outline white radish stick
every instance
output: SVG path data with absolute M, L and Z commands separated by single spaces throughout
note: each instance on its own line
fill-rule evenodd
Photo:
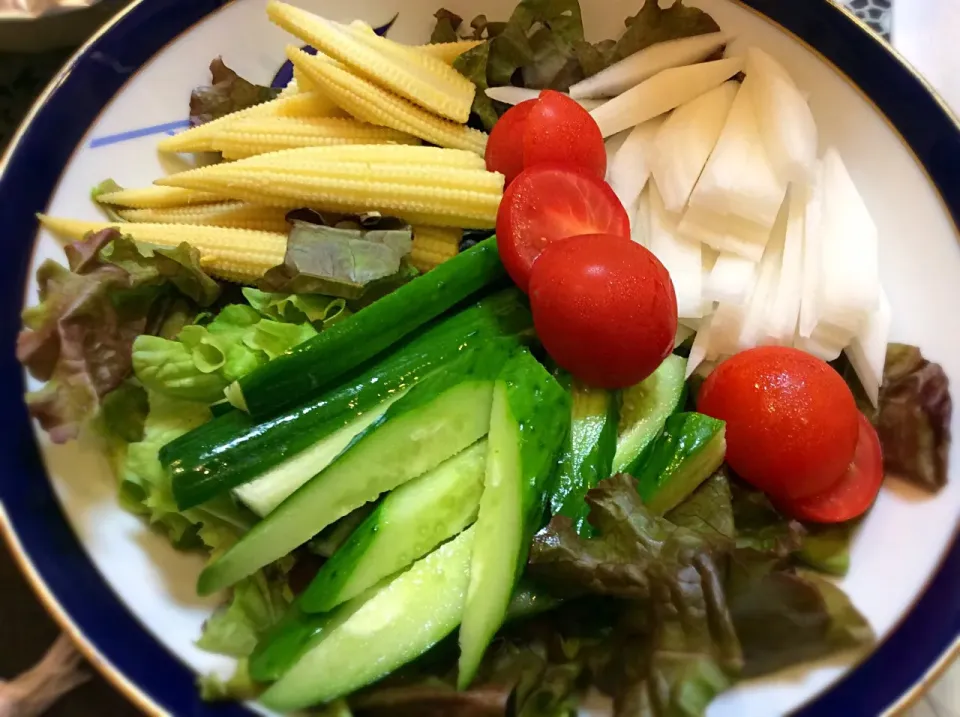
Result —
M 780 345 L 791 345 L 797 329 L 801 297 L 803 245 L 807 190 L 806 186 L 795 184 L 789 188 L 787 200 L 787 219 L 784 231 L 781 267 L 776 289 L 769 305 L 766 317 L 764 334 L 768 342 Z
M 891 304 L 881 287 L 879 305 L 871 315 L 851 344 L 846 349 L 846 353 L 867 395 L 874 406 L 878 405 L 879 390 L 882 382 L 892 317 Z
M 650 174 L 650 162 L 653 152 L 654 140 L 664 121 L 662 117 L 656 117 L 633 128 L 615 153 L 607 171 L 607 180 L 625 208 L 630 208 L 635 202 L 646 185 Z
M 685 379 L 689 379 L 700 365 L 706 360 L 711 337 L 711 331 L 712 317 L 705 317 L 701 322 L 699 326 L 688 356 L 685 375 Z
M 754 86 L 752 95 L 759 125 L 761 137 L 772 166 L 782 181 L 808 182 L 817 156 L 818 133 L 816 124 L 808 103 L 787 72 L 772 56 L 757 48 L 750 48 L 747 52 L 746 71 Z
M 749 75 L 744 81 L 734 101 L 715 147 L 689 199 L 690 206 L 736 217 L 749 222 L 769 232 L 775 222 L 786 193 L 786 185 L 775 174 L 764 149 L 750 93 L 753 89 Z
M 768 229 L 731 215 L 719 214 L 709 210 L 689 205 L 678 226 L 678 230 L 683 238 L 705 244 L 718 252 L 736 254 L 756 263 L 760 261 L 770 233 Z
M 598 124 L 604 137 L 608 136 L 641 123 L 672 110 L 721 84 L 742 70 L 744 62 L 742 58 L 731 58 L 721 60 L 667 69 L 657 74 L 592 111 L 592 115 Z
M 804 234 L 802 260 L 801 296 L 798 330 L 798 338 L 810 338 L 818 323 L 818 310 L 821 255 L 821 235 L 823 192 L 823 163 L 818 161 L 814 168 L 811 182 L 806 193 L 806 206 L 804 218 Z
M 756 284 L 750 299 L 738 341 L 738 350 L 743 350 L 760 345 L 763 339 L 768 309 L 774 298 L 782 264 L 782 254 L 786 231 L 789 207 L 785 202 L 773 229 L 762 259 L 759 265 Z
M 740 86 L 737 82 L 729 81 L 672 111 L 657 133 L 650 162 L 652 173 L 657 182 L 667 210 L 676 213 L 682 212 L 705 165 L 718 140 Z
M 648 185 L 638 198 L 636 210 L 631 219 L 631 237 L 633 241 L 640 244 L 645 247 L 649 248 L 651 225 L 650 190 Z
M 655 183 L 650 182 L 648 191 L 650 199 L 650 232 L 649 249 L 664 265 L 671 277 L 677 298 L 678 316 L 684 318 L 701 318 L 703 310 L 701 245 L 681 238 L 677 235 L 675 218 L 666 212 Z
M 733 254 L 724 253 L 718 256 L 707 278 L 703 288 L 703 295 L 705 299 L 715 302 L 741 304 L 747 301 L 756 278 L 757 264 L 749 260 Z
M 600 72 L 571 86 L 570 96 L 578 99 L 615 97 L 661 71 L 698 62 L 709 56 L 725 45 L 729 39 L 721 32 L 707 34 L 658 43 L 647 47 L 611 65 Z
M 512 86 L 502 86 L 489 88 L 485 90 L 485 94 L 492 100 L 511 105 L 516 105 L 524 101 L 538 98 L 540 94 L 541 90 Z M 590 111 L 604 104 L 605 100 L 577 100 L 579 104 L 587 110 Z
M 879 305 L 880 288 L 878 260 L 878 231 L 865 204 L 839 154 L 834 148 L 829 148 L 823 157 L 823 210 L 821 226 L 821 272 L 818 311 L 818 323 L 827 323 L 856 334 Z

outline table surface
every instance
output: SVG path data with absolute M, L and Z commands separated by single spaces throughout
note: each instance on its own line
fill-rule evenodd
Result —
M 845 0 L 855 12 L 877 31 L 892 39 L 895 46 L 921 71 L 948 102 L 960 112 L 960 57 L 953 45 L 960 30 L 960 4 L 952 0 L 898 0 L 895 11 L 891 10 L 892 0 Z M 0 639 L 5 649 L 0 650 L 0 679 L 8 679 L 34 665 L 60 632 L 38 603 L 4 547 L 0 552 Z M 36 55 L 0 53 L 0 150 L 4 146 L 35 97 L 69 55 L 70 50 L 58 50 Z M 101 677 L 94 674 L 89 681 L 60 700 L 46 713 L 52 717 L 81 717 L 92 716 L 131 717 L 139 713 Z M 927 696 L 908 713 L 910 717 L 960 717 L 960 666 L 959 662 L 945 674 Z

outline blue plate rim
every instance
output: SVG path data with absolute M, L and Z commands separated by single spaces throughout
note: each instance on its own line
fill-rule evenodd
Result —
M 10 351 L 0 356 L 0 403 L 5 431 L 0 432 L 0 526 L 13 556 L 47 610 L 78 645 L 87 658 L 136 706 L 148 714 L 251 715 L 250 709 L 240 705 L 212 705 L 200 702 L 193 672 L 163 646 L 132 615 L 95 568 L 66 521 L 45 472 L 23 404 L 24 376 Z M 0 223 L 16 235 L 35 237 L 34 213 L 45 208 L 67 161 L 102 109 L 130 77 L 173 39 L 233 0 L 135 0 L 79 49 L 38 99 L 0 162 Z M 776 24 L 833 67 L 876 107 L 927 175 L 956 226 L 960 226 L 960 174 L 951 168 L 960 166 L 960 124 L 947 105 L 909 63 L 848 10 L 825 0 L 789 4 L 776 0 L 730 0 Z M 901 710 L 920 695 L 960 650 L 960 537 L 956 532 L 938 567 L 918 599 L 877 649 L 830 687 L 796 710 L 795 715 L 873 715 Z M 0 265 L 0 311 L 7 312 L 0 327 L 8 347 L 15 341 L 22 292 L 34 247 L 30 240 Z M 38 149 L 44 149 L 52 166 L 34 167 Z

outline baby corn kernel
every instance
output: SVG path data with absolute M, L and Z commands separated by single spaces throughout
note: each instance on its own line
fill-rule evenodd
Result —
M 245 229 L 283 233 L 290 229 L 286 217 L 287 211 L 281 208 L 260 206 L 241 202 L 219 202 L 221 203 L 178 207 L 163 209 L 126 209 L 117 211 L 120 216 L 130 222 L 188 224 Z

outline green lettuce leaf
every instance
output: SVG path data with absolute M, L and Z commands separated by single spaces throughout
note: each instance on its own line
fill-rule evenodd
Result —
M 279 94 L 279 90 L 251 83 L 226 66 L 222 59 L 218 57 L 210 63 L 211 85 L 198 87 L 193 90 L 190 100 L 190 120 L 192 126 L 200 125 L 236 111 L 251 107 L 273 99 Z
M 115 206 L 99 203 L 99 197 L 103 194 L 110 193 L 120 191 L 124 188 L 112 179 L 107 179 L 94 187 L 91 191 L 91 198 L 96 205 L 101 209 L 109 221 L 122 222 L 126 222 L 118 213 Z
M 500 115 L 493 101 L 486 95 L 485 90 L 489 88 L 488 80 L 491 46 L 490 42 L 485 42 L 459 55 L 454 61 L 453 67 L 465 77 L 473 82 L 477 89 L 474 98 L 471 111 L 481 122 L 483 127 L 488 131 L 492 129 Z
M 171 297 L 185 297 L 202 305 L 214 301 L 220 287 L 200 270 L 198 253 L 186 245 L 157 253 L 141 249 L 112 229 L 93 234 L 64 248 L 70 270 L 52 261 L 44 262 L 37 272 L 40 303 L 23 311 L 23 327 L 17 342 L 17 358 L 35 378 L 47 382 L 43 388 L 26 396 L 30 411 L 55 442 L 65 442 L 77 436 L 81 425 L 96 416 L 103 398 L 125 381 L 132 368 L 132 344 L 138 335 L 156 332 L 164 326 L 168 312 L 182 305 Z
M 350 312 L 344 299 L 314 294 L 300 294 L 264 292 L 251 287 L 244 287 L 241 292 L 249 304 L 265 318 L 280 322 L 298 324 L 309 322 L 319 331 L 349 316 Z
M 404 260 L 412 249 L 412 228 L 400 220 L 381 218 L 371 223 L 341 222 L 333 226 L 294 220 L 288 239 L 284 263 L 267 271 L 257 287 L 261 290 L 274 293 L 319 294 L 347 299 L 358 299 L 364 296 L 369 286 L 400 274 Z
M 948 462 L 951 439 L 950 425 L 952 414 L 952 402 L 949 391 L 949 381 L 941 366 L 925 359 L 917 347 L 901 344 L 890 344 L 888 348 L 883 381 L 879 397 L 879 408 L 873 420 L 883 448 L 884 467 L 887 473 L 903 478 L 930 492 L 936 492 L 946 484 L 948 475 Z
M 207 702 L 228 701 L 245 701 L 257 698 L 262 691 L 262 687 L 253 681 L 249 674 L 248 660 L 245 658 L 238 660 L 237 667 L 231 677 L 225 680 L 216 674 L 202 675 L 197 680 L 198 689 L 202 700 Z
M 754 489 L 739 479 L 730 483 L 737 548 L 751 550 L 763 555 L 784 558 L 800 549 L 806 532 L 803 526 L 799 522 L 787 519 L 778 512 L 764 493 Z
M 759 676 L 808 661 L 820 659 L 846 650 L 871 645 L 875 639 L 871 627 L 842 591 L 830 582 L 812 573 L 799 573 L 785 561 L 750 551 L 737 550 L 732 557 L 726 585 L 727 598 L 744 654 L 744 677 Z
M 657 43 L 721 31 L 711 16 L 698 8 L 685 5 L 682 0 L 678 0 L 665 9 L 657 2 L 646 0 L 639 12 L 625 20 L 626 31 L 617 42 L 610 59 L 615 62 Z
M 722 546 L 731 544 L 736 537 L 731 488 L 726 468 L 722 467 L 702 484 L 690 497 L 664 516 L 676 526 L 693 531 L 708 541 Z
M 460 38 L 457 32 L 463 21 L 462 17 L 446 9 L 442 8 L 433 15 L 437 19 L 437 23 L 431 35 L 430 43 L 444 43 L 457 42 Z

